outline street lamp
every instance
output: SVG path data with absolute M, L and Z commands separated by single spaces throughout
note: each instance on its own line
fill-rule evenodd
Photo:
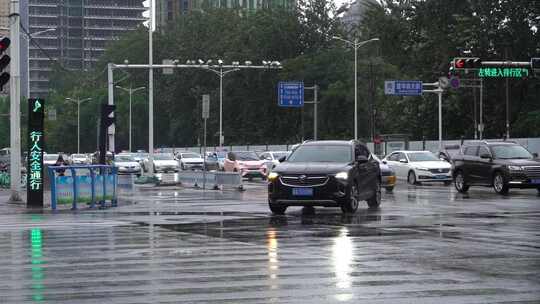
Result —
M 116 88 L 123 90 L 129 93 L 129 152 L 132 152 L 132 94 L 140 90 L 145 89 L 145 87 L 144 86 L 133 89 L 131 86 L 129 88 L 125 88 L 117 85 Z
M 57 29 L 55 28 L 50 28 L 40 31 L 39 31 L 32 33 L 27 33 L 27 34 L 23 36 L 27 41 L 26 55 L 27 57 L 27 77 L 26 90 L 27 88 L 26 97 L 29 98 L 30 96 L 30 67 L 29 65 L 30 61 L 29 56 L 29 52 L 31 40 L 34 37 L 42 34 L 47 32 L 54 31 Z
M 86 101 L 88 101 L 92 99 L 92 98 L 79 99 L 73 98 L 67 98 L 64 100 L 73 102 L 77 104 L 77 154 L 81 153 L 80 152 L 80 104 Z
M 358 78 L 357 69 L 357 52 L 359 48 L 368 43 L 374 41 L 379 41 L 379 38 L 374 38 L 364 41 L 358 42 L 358 39 L 356 38 L 352 41 L 347 40 L 337 36 L 333 36 L 330 38 L 344 42 L 350 46 L 354 48 L 354 57 L 355 61 L 354 66 L 354 92 L 355 96 L 354 101 L 354 139 L 357 140 L 358 138 L 358 105 L 357 98 L 358 100 L 358 95 L 357 76 Z
M 206 67 L 202 65 L 205 63 L 202 59 L 198 59 L 198 62 L 202 68 L 209 70 L 213 72 L 220 77 L 219 102 L 219 146 L 222 147 L 224 142 L 223 131 L 223 77 L 229 73 L 241 70 L 243 68 L 249 68 L 253 67 L 257 69 L 257 66 L 252 66 L 252 61 L 245 61 L 245 65 L 241 66 L 239 61 L 233 61 L 231 65 L 223 65 L 223 60 L 219 59 L 217 60 L 218 64 L 210 65 L 213 61 L 208 59 Z M 262 61 L 263 65 L 258 67 L 259 68 L 281 68 L 281 63 L 278 61 Z M 193 60 L 188 60 L 187 63 L 192 64 L 196 62 Z

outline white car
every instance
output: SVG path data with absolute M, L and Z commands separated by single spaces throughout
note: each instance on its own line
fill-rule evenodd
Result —
M 259 154 L 260 160 L 266 161 L 265 162 L 265 164 L 269 171 L 273 168 L 273 166 L 280 164 L 279 159 L 283 157 L 286 157 L 292 152 L 288 151 L 266 151 L 268 152 L 263 152 Z
M 141 166 L 140 165 L 131 155 L 127 154 L 119 154 L 115 156 L 114 161 L 114 165 L 118 170 L 118 174 L 135 174 L 139 176 L 142 174 Z
M 70 157 L 72 165 L 73 164 L 89 164 L 90 162 L 90 160 L 86 154 L 72 154 Z
M 442 182 L 446 185 L 451 185 L 452 179 L 451 164 L 438 158 L 431 151 L 395 151 L 383 159 L 383 163 L 385 163 L 394 170 L 398 179 L 406 179 L 410 185 L 419 184 L 423 182 Z
M 58 160 L 59 154 L 44 154 L 43 157 L 43 162 L 45 166 L 54 166 Z
M 155 173 L 160 172 L 179 172 L 180 168 L 178 161 L 174 157 L 172 153 L 158 153 L 153 155 L 153 167 Z M 144 159 L 144 168 L 147 172 L 150 167 L 149 159 Z
M 192 170 L 197 169 L 202 170 L 204 166 L 204 160 L 200 154 L 191 152 L 181 152 L 176 154 L 176 156 L 179 162 L 180 162 L 180 166 L 182 170 Z

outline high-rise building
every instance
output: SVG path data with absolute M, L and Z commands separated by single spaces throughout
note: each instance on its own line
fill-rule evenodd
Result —
M 107 44 L 141 25 L 146 19 L 141 15 L 146 9 L 143 5 L 143 0 L 21 0 L 21 21 L 30 34 L 32 42 L 29 46 L 29 88 L 31 97 L 42 97 L 48 94 L 49 88 L 49 78 L 53 61 L 57 62 L 65 68 L 75 70 L 91 70 L 99 58 L 104 52 Z M 25 87 L 25 78 L 23 75 L 21 85 L 24 97 Z M 26 56 L 20 56 L 24 61 Z
M 180 16 L 188 13 L 192 11 L 203 10 L 206 8 L 225 8 L 245 10 L 255 10 L 273 8 L 277 8 L 294 9 L 296 6 L 296 0 L 156 0 L 156 23 L 157 27 L 162 27 L 169 23 L 173 22 Z
M 8 30 L 9 22 L 10 4 L 11 3 L 7 0 L 0 0 L 0 36 L 8 36 L 9 34 L 9 28 Z

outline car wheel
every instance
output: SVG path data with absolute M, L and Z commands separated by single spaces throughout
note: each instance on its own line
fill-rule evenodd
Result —
M 283 215 L 285 212 L 287 208 L 287 206 L 279 205 L 272 202 L 272 200 L 269 200 L 269 208 L 273 214 L 279 215 Z
M 408 180 L 407 178 L 408 183 L 412 185 L 416 185 L 417 183 L 416 175 L 415 175 L 414 171 L 410 171 L 408 175 Z
M 349 191 L 348 198 L 341 206 L 342 212 L 345 213 L 355 213 L 358 208 L 359 202 L 358 203 L 359 194 L 358 187 L 355 181 L 353 183 L 350 187 Z
M 371 208 L 377 208 L 380 206 L 381 200 L 381 188 L 380 181 L 378 181 L 377 184 L 374 195 L 370 198 L 367 201 L 368 207 Z
M 385 187 L 386 192 L 388 193 L 392 193 L 394 189 L 394 187 L 392 186 L 388 187 Z
M 455 176 L 454 179 L 454 185 L 457 191 L 461 193 L 464 193 L 468 191 L 469 187 L 465 182 L 464 176 L 462 172 L 463 171 L 458 171 Z
M 493 177 L 493 181 L 492 181 L 495 192 L 499 194 L 503 194 L 503 195 L 508 193 L 509 189 L 508 183 L 506 181 L 502 173 L 500 172 L 496 172 Z
M 444 186 L 448 186 L 452 184 L 452 181 L 444 181 Z

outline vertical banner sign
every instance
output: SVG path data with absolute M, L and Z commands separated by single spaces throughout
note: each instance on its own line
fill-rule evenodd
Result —
M 43 164 L 43 153 L 45 143 L 44 132 L 44 109 L 45 103 L 43 99 L 29 99 L 28 102 L 29 106 L 28 113 L 28 148 L 27 171 L 27 207 L 43 207 L 43 195 L 44 181 L 43 176 L 44 171 Z

